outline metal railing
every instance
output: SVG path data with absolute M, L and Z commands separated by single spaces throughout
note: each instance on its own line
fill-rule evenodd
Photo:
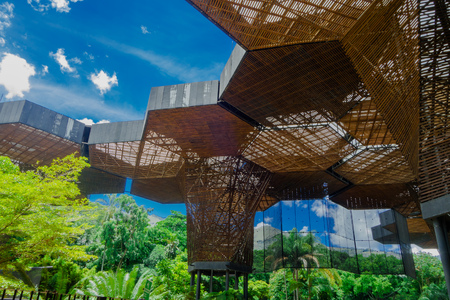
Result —
M 76 294 L 61 294 L 56 292 L 44 291 L 28 291 L 13 289 L 0 289 L 0 300 L 62 300 L 131 300 L 124 298 L 117 298 L 101 296 L 91 296 Z

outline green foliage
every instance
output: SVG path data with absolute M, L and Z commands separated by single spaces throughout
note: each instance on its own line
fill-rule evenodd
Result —
M 248 291 L 250 299 L 257 300 L 261 300 L 270 298 L 269 297 L 270 285 L 264 281 L 258 280 L 256 281 L 249 281 L 248 287 Z
M 160 245 L 156 245 L 156 246 L 152 251 L 148 258 L 144 260 L 144 264 L 148 267 L 151 268 L 155 268 L 158 263 L 159 262 L 164 259 L 166 258 L 166 251 L 164 246 Z
M 13 277 L 1 276 L 0 274 L 0 286 L 1 288 L 12 289 L 16 290 L 15 289 L 27 291 L 32 291 L 35 289 L 31 287 L 30 287 L 20 280 L 17 279 Z
M 149 256 L 153 246 L 149 239 L 148 230 L 148 214 L 151 210 L 137 205 L 134 199 L 130 195 L 123 194 L 118 197 L 110 196 L 109 204 L 106 208 L 102 222 L 95 232 L 88 232 L 85 239 L 94 241 L 89 245 L 87 249 L 89 253 L 94 254 L 98 257 L 91 265 L 96 266 L 98 270 L 118 269 L 123 268 L 130 270 L 134 265 L 142 263 L 143 259 Z
M 270 284 L 269 295 L 271 300 L 278 300 L 293 299 L 292 291 L 290 291 L 287 283 L 289 279 L 292 275 L 291 271 L 288 269 L 282 269 L 275 271 L 271 274 L 269 284 Z
M 204 300 L 208 300 L 210 299 L 219 300 L 240 300 L 244 299 L 243 295 L 239 292 L 239 290 L 230 289 L 227 291 L 219 292 L 209 293 L 205 296 L 200 299 Z
M 159 262 L 156 267 L 157 276 L 153 277 L 152 292 L 153 293 L 157 290 L 164 291 L 164 296 L 160 299 L 183 299 L 191 297 L 193 292 L 190 287 L 190 275 L 187 270 L 187 253 L 183 252 L 175 257 L 175 259 L 165 259 Z
M 150 279 L 153 275 L 150 270 L 145 271 L 139 278 L 138 273 L 139 267 L 135 266 L 129 274 L 124 269 L 118 269 L 116 273 L 111 270 L 103 272 L 99 272 L 94 275 L 86 277 L 77 284 L 77 288 L 75 290 L 78 294 L 92 296 L 100 296 L 131 299 L 140 299 L 142 296 L 146 281 Z
M 439 258 L 430 255 L 426 253 L 420 253 L 415 255 L 414 256 L 414 260 L 416 268 L 416 274 L 417 280 L 421 288 L 423 288 L 432 284 L 440 285 L 443 282 L 445 282 L 445 279 L 442 264 Z
M 165 246 L 167 255 L 172 258 L 176 256 L 176 254 L 183 252 L 186 248 L 187 243 L 186 222 L 186 216 L 180 213 L 181 212 L 171 211 L 171 215 L 170 215 L 165 219 L 157 223 L 154 227 L 150 228 L 149 233 L 149 237 L 151 242 L 155 244 L 159 244 Z
M 46 255 L 63 258 L 67 260 L 86 260 L 93 257 L 85 253 L 84 248 L 73 244 L 75 240 L 86 228 L 85 224 L 75 224 L 80 218 L 79 212 L 86 209 L 86 200 L 76 199 L 80 194 L 77 184 L 78 177 L 82 169 L 88 166 L 84 158 L 77 158 L 73 154 L 61 159 L 55 159 L 50 166 L 42 166 L 33 171 L 22 172 L 7 157 L 0 157 L 0 216 L 0 268 L 7 272 L 15 270 L 22 272 L 28 267 L 38 262 L 40 258 Z
M 76 263 L 59 258 L 52 261 L 48 256 L 42 260 L 42 264 L 52 266 L 52 268 L 48 269 L 43 269 L 42 274 L 42 278 L 39 287 L 40 290 L 45 290 L 54 291 L 65 294 L 69 292 L 75 284 L 81 280 L 86 274 L 89 270 L 80 268 Z

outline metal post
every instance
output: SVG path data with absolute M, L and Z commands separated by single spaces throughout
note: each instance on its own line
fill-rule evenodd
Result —
M 226 275 L 225 288 L 227 292 L 229 289 L 229 270 L 226 270 Z
M 433 224 L 436 236 L 437 243 L 440 256 L 443 267 L 446 283 L 448 294 L 450 298 L 450 252 L 448 238 L 445 221 L 444 217 L 439 217 L 434 219 L 433 220 Z
M 199 270 L 197 270 L 197 277 L 196 294 L 196 300 L 199 300 L 200 298 L 200 292 L 201 276 L 201 271 Z
M 195 273 L 193 272 L 191 272 L 191 276 L 190 285 L 191 287 L 194 286 L 195 282 Z
M 244 273 L 244 282 L 243 287 L 244 291 L 243 292 L 244 296 L 244 300 L 248 300 L 248 274 L 246 273 Z
M 210 279 L 210 288 L 209 292 L 212 293 L 213 291 L 213 270 L 211 270 Z
M 234 289 L 237 290 L 239 289 L 238 285 L 239 281 L 238 274 L 235 270 L 235 284 Z

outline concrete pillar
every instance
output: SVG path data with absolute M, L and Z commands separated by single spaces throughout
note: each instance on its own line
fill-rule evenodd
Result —
M 444 217 L 438 217 L 433 219 L 433 224 L 436 236 L 437 243 L 440 256 L 444 271 L 447 289 L 449 297 L 450 299 L 450 250 L 448 238 L 448 234 Z

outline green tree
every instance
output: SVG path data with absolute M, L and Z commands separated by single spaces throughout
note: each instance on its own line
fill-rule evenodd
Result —
M 156 267 L 157 276 L 153 277 L 152 290 L 152 299 L 165 299 L 169 300 L 176 299 L 192 299 L 194 296 L 194 290 L 190 288 L 190 275 L 187 269 L 187 255 L 186 251 L 174 257 L 176 259 L 165 259 L 159 262 Z
M 114 197 L 113 204 L 115 205 L 106 207 L 108 217 L 103 220 L 95 235 L 94 242 L 87 247 L 88 252 L 94 254 L 99 258 L 92 263 L 100 270 L 119 269 L 124 268 L 129 271 L 134 265 L 142 263 L 145 258 L 149 256 L 154 246 L 150 241 L 149 234 L 148 214 L 153 209 L 147 209 L 142 206 L 138 206 L 133 198 L 127 194 L 123 194 L 118 197 Z M 112 215 L 109 210 L 113 210 Z
M 0 157 L 0 216 L 0 269 L 7 271 L 15 270 L 24 275 L 25 269 L 39 261 L 43 256 L 48 255 L 63 258 L 67 260 L 87 260 L 93 257 L 85 253 L 84 248 L 73 244 L 75 240 L 86 228 L 85 224 L 74 225 L 80 218 L 79 211 L 86 209 L 86 199 L 79 199 L 80 192 L 77 186 L 77 181 L 82 169 L 88 166 L 85 159 L 72 154 L 62 159 L 56 158 L 50 166 L 42 166 L 34 170 L 23 172 L 6 157 Z M 27 285 L 32 285 L 31 281 L 25 279 Z

